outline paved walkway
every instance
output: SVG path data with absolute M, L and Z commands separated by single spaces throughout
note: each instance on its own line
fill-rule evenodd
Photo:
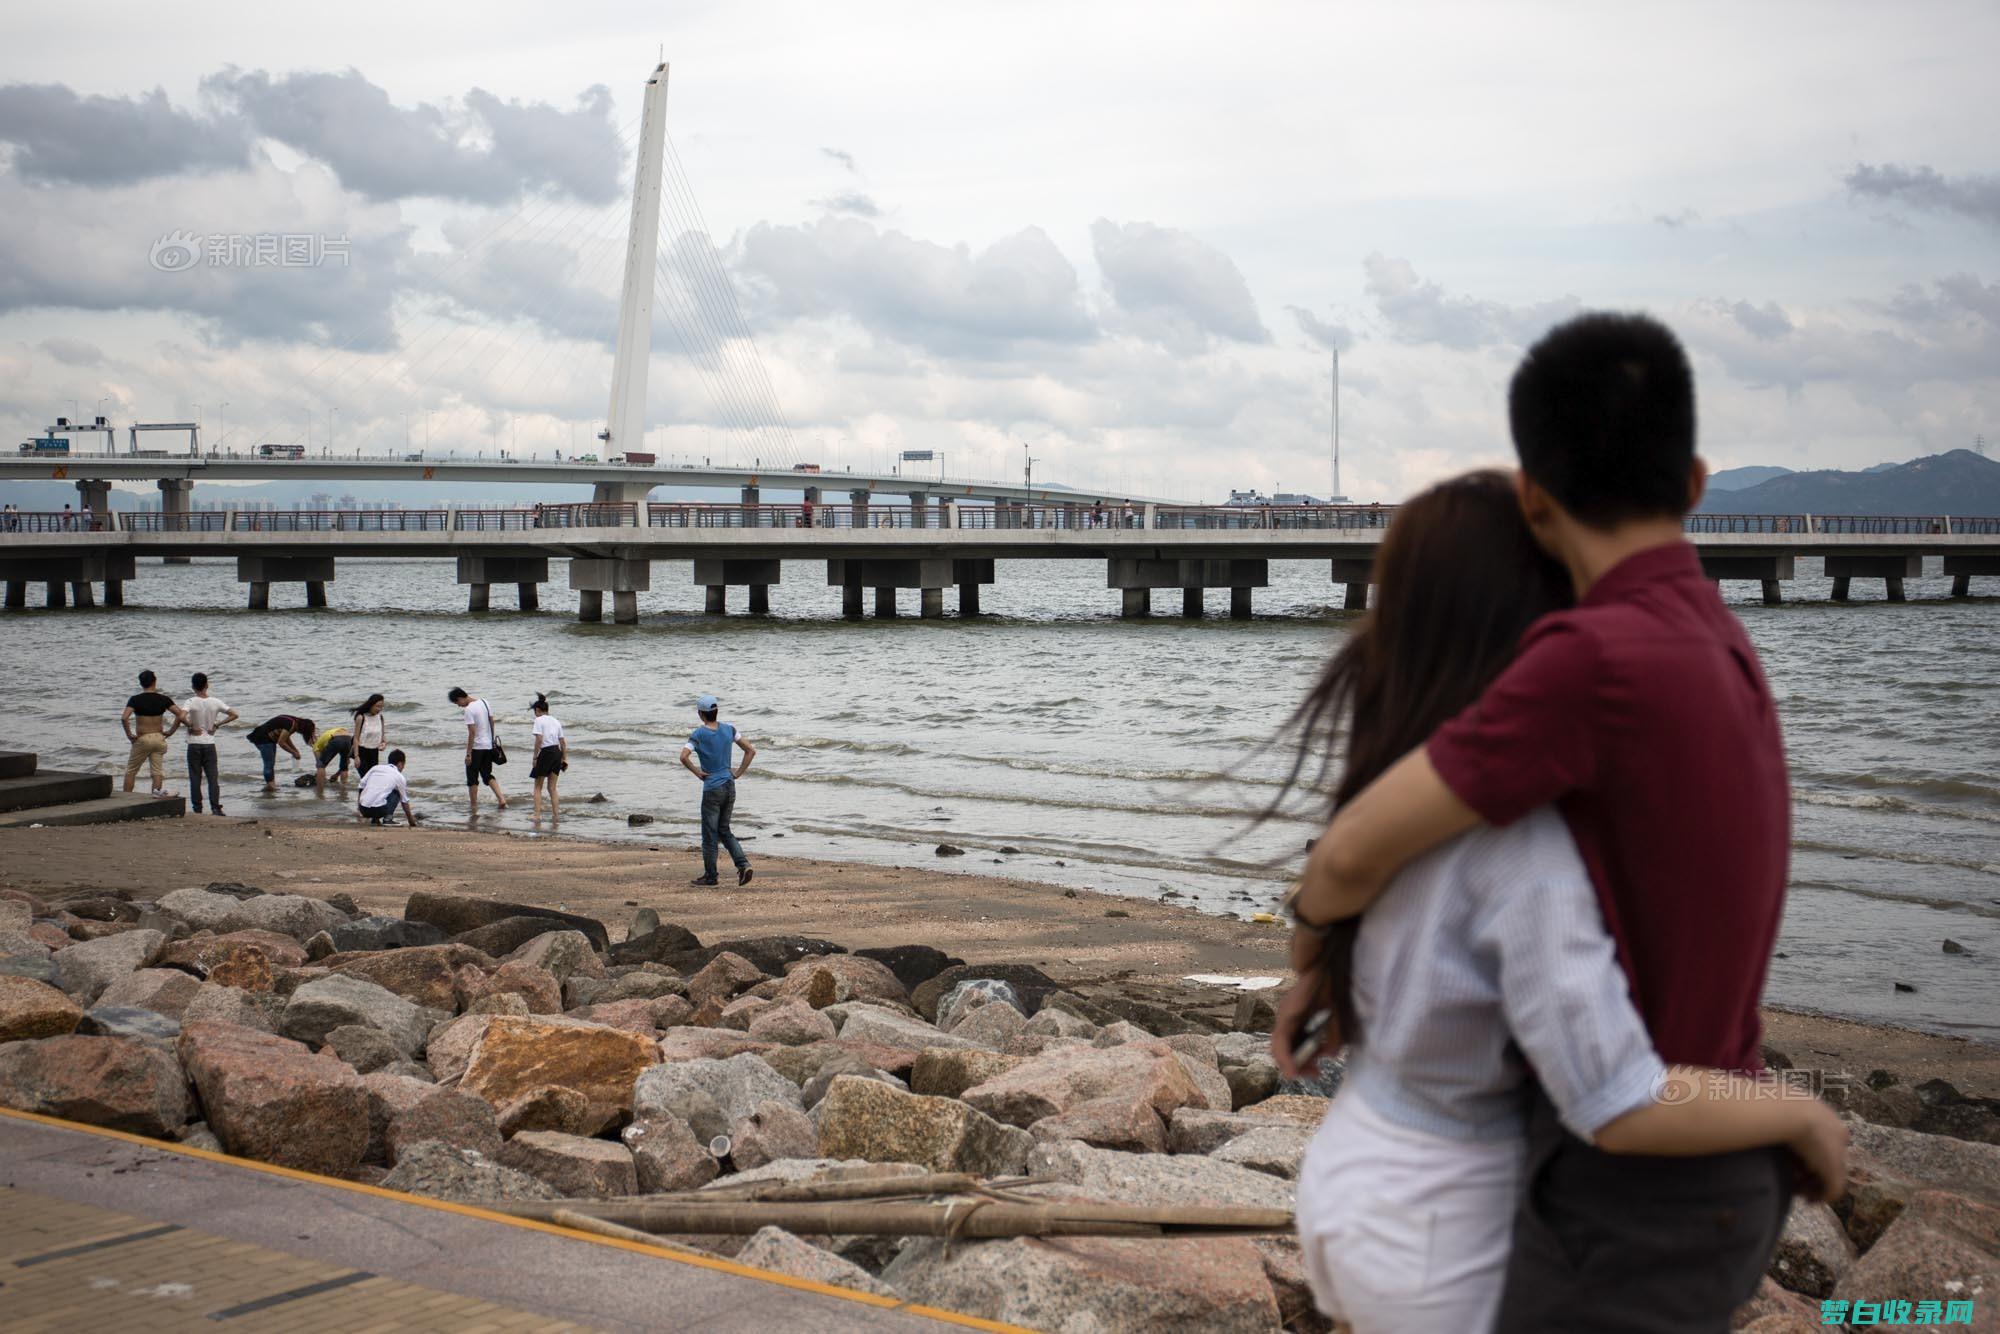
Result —
M 694 1258 L 436 1202 L 0 1111 L 0 1326 L 10 1331 L 149 1330 L 325 1331 L 686 1330 L 934 1331 L 956 1326 L 995 1330 L 1005 1326 L 891 1302 L 702 1257 Z

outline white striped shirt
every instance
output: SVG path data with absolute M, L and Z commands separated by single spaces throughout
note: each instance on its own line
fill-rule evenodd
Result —
M 1651 1098 L 1665 1070 L 1631 998 L 1584 865 L 1560 814 L 1545 807 L 1506 828 L 1479 827 L 1409 863 L 1365 915 L 1356 946 L 1354 998 L 1364 1040 L 1350 1055 L 1347 1078 L 1376 1113 L 1413 1129 L 1464 1141 L 1523 1135 L 1529 1079 L 1539 1079 L 1569 1130 L 1584 1138 Z

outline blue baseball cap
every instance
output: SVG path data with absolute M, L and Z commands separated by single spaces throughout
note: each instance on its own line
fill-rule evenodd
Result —
M 716 696 L 709 694 L 703 694 L 697 698 L 697 707 L 699 711 L 707 712 L 716 710 L 719 702 Z

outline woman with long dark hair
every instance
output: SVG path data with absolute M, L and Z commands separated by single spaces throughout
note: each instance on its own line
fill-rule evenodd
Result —
M 383 712 L 385 697 L 379 693 L 372 693 L 364 703 L 353 710 L 351 734 L 353 738 L 358 776 L 365 777 L 370 768 L 381 761 L 381 756 L 386 744 L 386 722 Z
M 1478 827 L 1407 865 L 1352 933 L 1322 951 L 1323 1003 L 1341 1010 L 1349 1048 L 1347 1075 L 1301 1167 L 1296 1208 L 1307 1273 L 1321 1308 L 1363 1334 L 1459 1334 L 1490 1329 L 1499 1301 L 1524 1167 L 1529 1080 L 1537 1078 L 1571 1131 L 1608 1152 L 1679 1156 L 1788 1144 L 1823 1191 L 1840 1189 L 1844 1133 L 1832 1111 L 1812 1099 L 1778 1098 L 1746 1076 L 1662 1064 L 1632 1001 L 1584 864 L 1558 811 L 1545 808 L 1506 828 Z M 1508 662 L 1531 623 L 1570 602 L 1570 580 L 1532 541 L 1506 474 L 1481 471 L 1437 485 L 1402 506 L 1376 554 L 1377 604 L 1334 657 L 1292 721 L 1305 735 L 1294 781 L 1317 752 L 1323 781 L 1342 757 L 1334 803 L 1347 800 L 1449 718 L 1471 705 Z
M 560 807 L 557 789 L 559 776 L 567 767 L 567 751 L 566 734 L 560 721 L 552 717 L 546 695 L 539 692 L 530 707 L 534 718 L 532 730 L 535 747 L 530 776 L 533 780 L 534 819 L 540 820 L 543 787 L 546 783 L 552 820 L 560 821 Z

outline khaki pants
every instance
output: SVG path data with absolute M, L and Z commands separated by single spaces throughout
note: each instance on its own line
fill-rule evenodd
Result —
M 134 779 L 143 765 L 149 764 L 153 789 L 163 789 L 165 777 L 164 756 L 168 748 L 168 742 L 164 735 L 159 733 L 145 733 L 138 736 L 131 746 L 124 777 L 128 782 Z

